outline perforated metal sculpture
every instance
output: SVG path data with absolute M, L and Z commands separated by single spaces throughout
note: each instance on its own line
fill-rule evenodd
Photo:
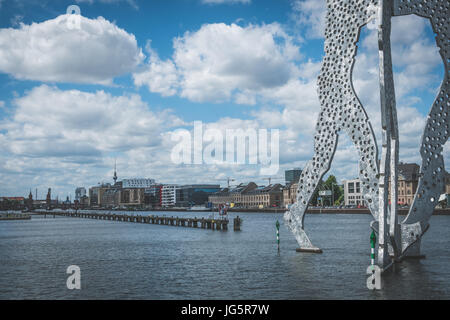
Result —
M 449 93 L 448 62 L 450 61 L 448 32 L 449 28 L 448 18 L 450 13 L 448 0 L 327 0 L 327 9 L 325 36 L 325 55 L 318 81 L 318 92 L 321 108 L 315 134 L 315 154 L 305 167 L 300 177 L 297 197 L 297 201 L 285 215 L 285 220 L 303 251 L 317 251 L 304 231 L 304 214 L 321 178 L 328 171 L 335 152 L 339 131 L 345 131 L 354 143 L 359 153 L 359 176 L 364 199 L 374 219 L 370 226 L 378 233 L 378 265 L 384 270 L 392 263 L 391 255 L 395 261 L 407 255 L 420 255 L 420 239 L 428 227 L 428 221 L 432 214 L 444 182 L 443 146 L 449 138 Z M 391 199 L 397 199 L 397 171 L 399 143 L 390 44 L 391 16 L 415 14 L 430 19 L 445 67 L 445 76 L 438 95 L 430 111 L 422 138 L 420 178 L 414 200 L 407 217 L 399 224 L 397 215 L 397 201 L 388 202 L 389 191 Z M 354 90 L 352 82 L 352 71 L 355 60 L 360 29 L 374 18 L 374 12 L 377 16 L 380 71 L 380 85 L 382 132 L 382 148 L 380 165 L 378 162 L 378 150 L 375 137 L 369 119 Z

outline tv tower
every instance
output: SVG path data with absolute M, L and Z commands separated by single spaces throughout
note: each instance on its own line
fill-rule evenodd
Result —
M 115 185 L 117 180 L 118 176 L 117 178 L 116 167 L 116 160 L 115 158 L 114 172 L 113 181 L 114 179 L 114 183 Z

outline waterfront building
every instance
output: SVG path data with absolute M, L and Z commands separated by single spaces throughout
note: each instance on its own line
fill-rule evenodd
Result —
M 82 196 L 78 203 L 81 208 L 85 208 L 89 206 L 89 198 L 86 194 L 85 196 Z
M 398 184 L 397 201 L 399 205 L 405 205 L 410 206 L 413 202 L 414 196 L 417 188 L 420 171 L 420 166 L 414 163 L 404 163 L 400 162 L 398 166 Z M 366 205 L 364 202 L 361 191 L 361 184 L 359 179 L 352 180 L 344 180 L 344 195 L 345 205 Z M 391 201 L 389 192 L 388 199 Z M 389 191 L 390 189 L 390 181 L 389 183 Z
M 123 179 L 122 182 L 122 188 L 149 188 L 156 183 L 154 179 L 140 178 L 136 178 L 134 179 Z
M 81 198 L 85 196 L 86 196 L 86 189 L 83 187 L 79 187 L 75 189 L 75 201 L 81 202 Z
M 283 193 L 281 184 L 272 184 L 267 186 L 260 186 L 251 190 L 245 192 L 241 194 L 241 206 L 248 208 L 261 208 L 282 207 L 282 197 Z
M 444 193 L 448 195 L 450 195 L 450 175 L 446 170 L 445 175 L 445 191 Z
M 365 205 L 363 198 L 363 196 L 361 190 L 361 184 L 359 179 L 355 179 L 351 180 L 344 180 L 344 201 L 345 205 Z
M 176 205 L 177 197 L 176 199 L 177 193 L 178 185 L 171 185 L 167 184 L 169 185 L 163 185 L 162 189 L 162 193 L 161 206 L 164 207 L 173 207 Z
M 121 194 L 121 190 L 117 188 L 113 187 L 104 190 L 101 194 L 100 204 L 102 207 L 111 208 L 118 207 L 120 204 Z
M 34 199 L 33 202 L 33 207 L 36 208 L 45 208 L 46 206 L 47 201 L 45 200 L 38 200 Z
M 293 168 L 295 169 L 285 171 L 285 184 L 298 183 L 299 179 L 301 175 L 302 171 L 300 168 Z
M 120 190 L 120 206 L 123 207 L 127 207 L 134 206 L 132 207 L 140 206 L 144 206 L 144 199 L 145 199 L 144 195 L 145 189 L 143 188 L 124 188 Z
M 0 210 L 22 210 L 24 207 L 26 201 L 24 197 L 0 197 Z
M 159 184 L 155 184 L 150 187 L 151 188 L 146 188 L 144 191 L 144 202 L 147 207 L 155 208 L 159 208 L 162 207 L 162 191 L 163 185 Z
M 410 206 L 412 204 L 414 197 L 418 184 L 419 175 L 420 169 L 419 165 L 412 163 L 399 163 L 398 168 L 398 187 L 397 200 L 399 205 L 406 205 Z M 390 203 L 390 192 L 388 197 Z M 390 189 L 390 182 L 389 184 L 389 191 Z
M 244 194 L 253 190 L 257 188 L 258 186 L 253 182 L 251 182 L 247 184 L 242 184 L 242 183 L 235 187 L 230 189 L 229 192 L 231 199 L 230 203 L 233 203 L 235 207 L 246 207 L 245 203 L 244 202 Z
M 297 199 L 297 195 L 298 183 L 289 183 L 282 189 L 283 195 L 283 205 L 285 208 L 289 208 L 291 205 L 295 203 Z
M 231 188 L 225 188 L 209 196 L 208 198 L 213 207 L 217 207 L 223 204 L 228 204 L 238 208 L 256 208 L 279 207 L 282 205 L 283 193 L 281 184 L 277 184 L 266 186 L 262 186 L 258 187 L 253 181 L 247 184 L 239 184 L 238 186 Z
M 92 207 L 101 207 L 102 205 L 103 193 L 104 195 L 105 191 L 111 188 L 111 184 L 107 183 L 106 184 L 102 184 L 97 186 L 91 187 L 89 190 L 89 206 Z
M 51 188 L 48 188 L 48 192 L 46 198 L 46 203 L 48 208 L 50 208 L 51 204 L 52 204 L 51 201 L 52 203 L 51 198 Z
M 214 207 L 218 207 L 219 205 L 233 203 L 233 199 L 230 193 L 231 188 L 223 188 L 217 192 L 212 194 L 208 196 L 208 202 Z
M 121 181 L 117 181 L 117 175 L 116 170 L 113 178 L 114 182 L 113 186 L 109 183 L 104 184 L 92 187 L 89 190 L 89 201 L 88 205 L 91 207 L 103 207 L 107 208 L 124 207 L 143 207 L 149 204 L 146 200 L 146 190 L 151 190 L 155 185 L 155 179 L 143 179 L 139 178 L 133 179 L 124 179 Z
M 220 185 L 202 184 L 197 184 L 193 185 L 184 185 L 177 188 L 176 193 L 176 207 L 190 207 L 194 205 L 202 205 L 208 203 L 208 196 L 219 191 L 220 191 Z

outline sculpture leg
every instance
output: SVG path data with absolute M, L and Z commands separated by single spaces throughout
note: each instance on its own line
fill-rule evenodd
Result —
M 382 133 L 382 150 L 380 166 L 379 191 L 378 258 L 378 265 L 382 270 L 386 270 L 392 263 L 389 253 L 389 249 L 394 257 L 399 257 L 399 229 L 397 225 L 397 184 L 398 146 L 398 133 L 392 65 L 390 40 L 392 8 L 391 4 L 389 0 L 380 0 L 379 6 L 378 43 L 379 50 L 380 94 Z M 391 204 L 389 206 L 389 192 Z
M 319 182 L 325 173 L 328 171 L 334 154 L 338 139 L 338 135 L 333 132 L 328 128 L 323 128 L 323 130 L 318 130 L 316 135 L 315 154 L 311 161 L 309 161 L 303 170 L 299 180 L 299 185 L 297 193 L 297 200 L 285 214 L 284 218 L 289 228 L 294 235 L 299 245 L 301 251 L 321 252 L 320 250 L 312 244 L 304 230 L 304 218 L 309 202 L 317 188 Z M 322 137 L 331 137 L 324 144 L 320 143 Z
M 420 255 L 420 248 L 415 247 L 414 251 L 409 249 L 419 240 L 429 227 L 428 222 L 433 212 L 439 197 L 444 188 L 445 180 L 444 160 L 442 154 L 444 145 L 447 141 L 449 137 L 449 125 L 450 121 L 449 110 L 449 101 L 444 89 L 441 89 L 440 93 L 437 98 L 428 117 L 422 139 L 421 151 L 422 161 L 420 169 L 420 177 L 414 199 L 408 214 L 404 221 L 401 223 L 402 237 L 402 253 L 404 256 L 415 255 Z M 447 75 L 444 84 L 447 83 L 447 93 L 448 91 L 448 81 Z
M 408 1 L 394 0 L 394 16 L 415 14 L 430 19 L 433 29 L 436 34 L 436 42 L 443 60 L 445 71 L 444 78 L 437 96 L 433 104 L 427 119 L 421 143 L 420 152 L 422 159 L 420 170 L 420 177 L 414 199 L 407 216 L 401 224 L 401 246 L 402 256 L 420 255 L 420 239 L 429 227 L 428 222 L 437 203 L 438 198 L 444 187 L 444 169 L 443 148 L 449 137 L 450 128 L 449 73 L 448 63 L 450 59 L 449 26 L 450 2 L 439 0 L 412 0 Z
M 321 109 L 316 129 L 315 142 L 315 154 L 313 158 L 306 166 L 300 179 L 297 197 L 297 202 L 285 215 L 285 220 L 299 243 L 300 247 L 313 247 L 304 230 L 304 214 L 321 178 L 329 169 L 337 144 L 339 131 L 345 130 L 354 143 L 358 150 L 360 159 L 359 164 L 361 182 L 364 198 L 376 221 L 378 217 L 378 206 L 377 195 L 378 178 L 377 149 L 374 135 L 367 116 L 361 104 L 354 91 L 352 80 L 352 71 L 355 59 L 360 30 L 372 17 L 368 10 L 362 11 L 377 2 L 373 0 L 359 0 L 352 3 L 348 1 L 329 0 L 327 4 L 327 10 L 325 34 L 325 55 L 318 81 L 318 91 Z M 362 9 L 360 14 L 355 14 L 354 10 Z

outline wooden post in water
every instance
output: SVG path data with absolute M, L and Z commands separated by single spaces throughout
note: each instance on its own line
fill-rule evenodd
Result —
M 234 217 L 234 231 L 240 231 L 241 221 L 241 220 L 238 215 L 235 219 Z

